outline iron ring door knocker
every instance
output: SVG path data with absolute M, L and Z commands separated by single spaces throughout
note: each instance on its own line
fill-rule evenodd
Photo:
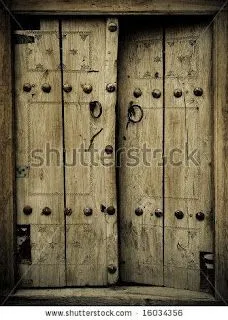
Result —
M 96 119 L 100 117 L 102 113 L 102 106 L 100 102 L 98 101 L 91 101 L 89 104 L 90 113 L 93 118 Z M 99 111 L 97 115 L 95 115 L 95 111 L 98 107 L 99 109 Z
M 139 123 L 142 119 L 144 115 L 142 107 L 138 105 L 134 104 L 132 104 L 128 109 L 128 125 L 130 122 L 135 123 Z M 135 119 L 131 118 L 136 116 L 136 115 L 136 110 L 139 110 L 140 111 L 140 115 L 138 119 Z

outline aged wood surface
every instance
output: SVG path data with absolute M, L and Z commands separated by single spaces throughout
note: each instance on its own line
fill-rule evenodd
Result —
M 13 225 L 14 217 L 13 190 L 14 173 L 13 132 L 13 113 L 12 104 L 11 73 L 11 56 L 10 33 L 10 20 L 6 13 L 0 9 L 0 107 L 1 111 L 0 122 L 0 170 L 1 174 L 0 183 L 0 261 L 0 291 L 3 289 L 12 289 L 14 281 L 14 223 Z
M 97 0 L 92 2 L 89 0 L 83 0 L 79 1 L 71 0 L 67 1 L 59 0 L 40 1 L 34 0 L 12 0 L 12 9 L 16 12 L 25 11 L 36 12 L 34 11 L 43 12 L 62 13 L 92 13 L 105 14 L 109 13 L 120 14 L 142 13 L 167 14 L 212 14 L 217 12 L 225 2 L 224 0 L 218 0 L 214 1 L 208 0 L 168 0 L 156 1 L 146 0 L 142 1 L 122 0 L 115 0 L 110 3 L 110 2 L 103 0 Z
M 214 23 L 214 79 L 213 84 L 215 89 L 214 96 L 214 104 L 215 108 L 214 119 L 215 119 L 214 134 L 215 150 L 214 148 L 215 170 L 215 247 L 216 257 L 215 261 L 216 271 L 216 295 L 218 299 L 228 299 L 228 216 L 228 95 L 227 91 L 228 85 L 228 62 L 227 58 L 228 46 L 228 16 L 226 11 L 218 15 Z
M 176 289 L 160 287 L 136 286 L 131 287 L 125 286 L 120 287 L 102 288 L 89 288 L 57 289 L 19 290 L 6 301 L 6 305 L 76 305 L 80 306 L 85 305 L 91 305 L 95 306 L 104 305 L 138 305 L 142 306 L 151 305 L 206 305 L 213 305 L 218 304 L 212 295 L 205 293 L 187 290 Z
M 162 161 L 163 117 L 163 101 L 162 96 L 158 99 L 152 97 L 151 93 L 154 89 L 159 90 L 163 96 L 163 80 L 162 29 L 150 23 L 145 24 L 140 20 L 131 24 L 128 20 L 129 28 L 125 25 L 121 25 L 124 31 L 121 37 L 119 59 L 119 81 L 118 85 L 119 104 L 119 132 L 118 136 L 119 144 L 119 185 L 120 209 L 121 279 L 125 281 L 157 285 L 163 285 L 163 217 L 156 217 L 155 212 L 156 208 L 162 210 L 162 178 L 163 174 Z M 133 106 L 131 117 L 132 121 L 138 121 L 143 116 L 140 122 L 134 123 L 129 120 L 129 112 Z M 134 93 L 135 90 L 141 91 L 141 96 L 135 98 Z M 143 214 L 139 216 L 134 212 L 138 209 L 143 210 Z
M 165 286 L 195 290 L 200 290 L 200 256 L 200 252 L 213 252 L 214 224 L 212 177 L 212 119 L 213 113 L 211 97 L 211 82 L 212 36 L 211 29 L 207 28 L 208 24 L 191 24 L 187 22 L 181 25 L 170 25 L 166 28 L 165 37 L 165 54 L 166 58 L 165 85 L 165 152 L 167 162 L 165 166 L 164 196 L 165 206 L 164 258 Z M 204 221 L 197 221 L 196 212 L 202 212 L 206 215 Z M 203 96 L 196 96 L 193 92 L 196 87 L 203 88 Z M 178 219 L 174 214 L 176 210 L 181 210 L 184 214 L 183 219 Z M 182 96 L 178 98 L 173 95 L 176 89 L 181 90 Z M 201 274 L 205 279 L 208 272 L 204 270 Z
M 107 269 L 110 264 L 117 268 L 117 231 L 116 220 L 117 214 L 115 190 L 115 114 L 116 92 L 107 92 L 106 85 L 111 84 L 116 85 L 116 68 L 118 31 L 110 32 L 108 28 L 110 23 L 117 23 L 117 20 L 93 19 L 78 19 L 62 21 L 63 53 L 63 85 L 72 85 L 72 92 L 64 92 L 64 121 L 66 160 L 65 176 L 66 184 L 66 206 L 72 209 L 72 215 L 66 217 L 66 245 L 67 285 L 71 286 L 76 285 L 104 285 L 116 282 L 118 275 L 118 270 L 109 274 Z M 112 154 L 107 155 L 104 151 L 109 144 L 113 149 Z M 112 215 L 108 214 L 108 207 L 114 207 L 116 212 Z M 86 215 L 85 210 L 92 210 L 91 215 Z M 73 164 L 73 157 L 77 161 Z M 74 150 L 76 158 L 72 155 Z
M 16 128 L 16 154 L 17 176 L 16 182 L 17 200 L 17 230 L 20 225 L 30 225 L 31 229 L 31 261 L 24 261 L 24 257 L 19 255 L 19 278 L 22 286 L 45 286 L 65 286 L 65 264 L 64 189 L 62 158 L 63 151 L 62 134 L 62 113 L 61 90 L 60 55 L 58 21 L 41 22 L 41 31 L 15 31 L 17 38 L 23 34 L 25 40 L 30 36 L 35 42 L 15 44 L 15 88 Z M 23 248 L 24 236 L 20 233 L 17 237 L 17 247 L 18 253 Z M 19 177 L 20 166 L 28 166 L 28 171 L 25 177 Z M 23 211 L 25 206 L 29 206 L 33 209 L 31 215 L 26 215 Z M 42 90 L 43 84 L 48 84 L 52 87 L 49 93 Z M 45 207 L 50 208 L 52 213 L 48 216 L 41 213 Z M 29 92 L 24 91 L 23 87 L 26 83 L 32 86 Z

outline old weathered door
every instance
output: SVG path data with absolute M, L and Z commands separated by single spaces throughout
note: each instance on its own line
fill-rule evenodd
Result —
M 76 18 L 59 20 L 40 20 L 40 30 L 15 32 L 15 90 L 17 165 L 17 233 L 19 277 L 24 286 L 98 286 L 116 283 L 119 276 L 121 281 L 198 290 L 206 287 L 212 281 L 213 261 L 213 233 L 212 152 L 211 59 L 211 31 L 206 22 L 194 23 L 189 19 L 173 23 L 166 18 L 166 24 L 150 19 L 127 19 L 118 27 L 118 19 L 96 18 Z M 117 234 L 116 166 L 118 170 L 119 244 Z M 117 88 L 118 87 L 117 129 L 118 145 L 115 149 L 115 112 Z M 120 32 L 118 61 L 117 54 L 119 27 Z M 118 263 L 118 244 L 120 248 L 120 260 Z M 119 70 L 118 85 L 117 80 L 117 65 Z M 118 160 L 115 164 L 115 151 Z
M 40 30 L 15 32 L 15 91 L 17 154 L 16 158 L 17 168 L 17 233 L 19 278 L 24 286 L 42 286 L 103 285 L 116 282 L 118 277 L 115 175 L 115 130 L 116 68 L 118 27 L 116 19 L 99 19 L 78 19 L 62 21 L 40 21 Z M 106 165 L 107 156 L 112 165 Z
M 206 23 L 193 23 L 191 19 L 175 23 L 166 21 L 166 25 L 152 23 L 151 19 L 131 20 L 123 25 L 120 45 L 119 78 L 119 156 L 119 173 L 120 203 L 119 207 L 121 256 L 120 265 L 120 277 L 124 281 L 196 290 L 201 289 L 213 280 L 210 274 L 213 268 L 212 256 L 213 248 L 213 204 L 212 181 L 212 137 L 211 72 L 211 30 Z

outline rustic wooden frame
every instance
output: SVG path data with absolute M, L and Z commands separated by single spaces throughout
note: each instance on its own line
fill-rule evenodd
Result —
M 15 0 L 12 3 L 12 9 L 14 13 L 61 15 L 67 14 L 82 15 L 99 15 L 143 14 L 204 15 L 215 15 L 214 22 L 213 44 L 214 48 L 213 68 L 214 106 L 214 157 L 215 213 L 215 269 L 216 296 L 218 300 L 228 299 L 228 174 L 228 103 L 228 61 L 227 57 L 228 47 L 228 11 L 223 8 L 224 1 L 196 0 L 185 1 L 181 0 L 152 1 L 146 0 L 142 3 L 133 5 L 129 6 L 128 1 L 113 0 L 110 8 L 110 2 L 103 0 L 96 1 L 96 5 L 92 7 L 90 1 L 70 1 L 55 0 L 46 1 L 28 0 L 23 1 Z M 0 106 L 1 110 L 0 133 L 0 170 L 1 174 L 0 205 L 0 273 L 0 288 L 11 290 L 14 284 L 14 188 L 14 178 L 15 174 L 14 161 L 13 120 L 11 52 L 10 29 L 10 19 L 7 11 L 0 9 Z
M 14 158 L 13 123 L 13 117 L 12 88 L 11 49 L 11 37 L 10 18 L 8 14 L 0 8 L 0 88 L 0 106 L 1 110 L 0 129 L 0 171 L 1 175 L 0 182 L 0 292 L 5 289 L 12 290 L 14 283 L 14 211 L 14 175 Z
M 214 97 L 214 154 L 215 171 L 214 173 L 215 193 L 215 273 L 216 295 L 218 299 L 228 299 L 228 60 L 227 56 L 228 52 L 228 12 L 224 11 L 217 15 L 214 21 L 214 56 L 213 61 L 214 73 L 213 77 Z

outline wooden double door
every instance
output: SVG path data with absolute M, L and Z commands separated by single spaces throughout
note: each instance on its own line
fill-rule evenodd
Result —
M 182 21 L 163 24 L 152 19 L 129 19 L 103 18 L 98 17 L 57 20 L 40 20 L 39 30 L 14 31 L 15 53 L 15 110 L 16 114 L 17 248 L 18 275 L 23 285 L 32 287 L 99 286 L 124 282 L 200 290 L 205 279 L 209 279 L 207 268 L 213 269 L 213 219 L 212 134 L 211 51 L 212 43 L 210 30 L 205 22 Z

